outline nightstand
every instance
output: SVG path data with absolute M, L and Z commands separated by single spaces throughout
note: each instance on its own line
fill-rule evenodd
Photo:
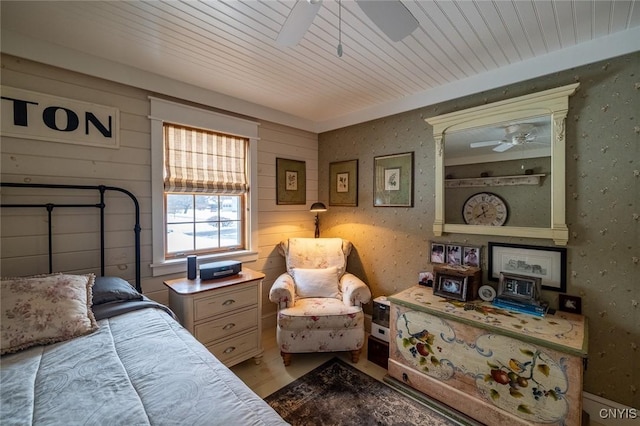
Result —
M 177 316 L 181 324 L 190 332 L 211 352 L 228 367 L 230 367 L 254 356 L 256 364 L 260 363 L 263 351 L 261 343 L 261 317 L 262 281 L 265 275 L 244 267 L 241 273 L 230 277 L 204 281 L 199 278 L 192 280 L 184 278 L 165 281 L 164 283 L 169 289 L 169 306 Z

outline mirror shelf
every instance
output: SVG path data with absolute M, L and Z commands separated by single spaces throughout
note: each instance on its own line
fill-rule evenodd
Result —
M 508 176 L 485 177 L 473 178 L 449 179 L 445 179 L 445 188 L 479 187 L 504 186 L 527 185 L 539 185 L 542 177 L 547 175 L 543 173 L 541 174 L 520 175 Z
M 433 229 L 435 237 L 447 233 L 454 233 L 547 239 L 552 239 L 556 245 L 567 245 L 569 235 L 565 217 L 565 122 L 568 110 L 568 98 L 577 90 L 579 83 L 573 84 L 518 97 L 425 119 L 433 128 L 436 154 L 435 171 L 435 200 L 436 208 Z M 445 179 L 445 168 L 453 160 L 445 158 L 460 134 L 476 135 L 478 129 L 486 128 L 496 132 L 501 130 L 503 140 L 494 142 L 502 144 L 508 143 L 511 137 L 506 131 L 512 124 L 523 125 L 542 120 L 548 122 L 545 132 L 550 160 L 550 174 L 543 173 L 539 176 L 530 175 L 456 179 Z M 471 225 L 447 222 L 445 214 L 445 189 L 472 187 L 525 185 L 538 185 L 544 176 L 550 176 L 550 211 L 545 213 L 551 217 L 547 226 L 495 226 Z M 486 162 L 486 155 L 474 163 L 475 151 L 464 160 L 469 164 L 478 164 Z M 515 203 L 527 201 L 511 200 Z M 467 142 L 467 148 L 474 147 Z M 483 142 L 474 145 L 487 144 Z

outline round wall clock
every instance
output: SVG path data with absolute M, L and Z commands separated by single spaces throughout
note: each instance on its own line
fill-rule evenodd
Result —
M 466 200 L 463 207 L 463 217 L 466 224 L 475 225 L 501 226 L 505 224 L 508 216 L 508 209 L 504 200 L 495 194 L 487 192 L 482 192 L 473 195 Z

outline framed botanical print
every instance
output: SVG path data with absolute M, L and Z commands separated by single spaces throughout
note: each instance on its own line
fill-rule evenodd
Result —
M 374 160 L 374 206 L 405 207 L 413 207 L 413 176 L 414 152 L 405 153 L 375 157 Z
M 276 182 L 277 204 L 281 205 L 289 205 L 306 204 L 306 162 L 281 158 L 276 158 Z
M 330 177 L 329 188 L 329 206 L 352 206 L 354 207 L 358 205 L 358 160 L 352 160 L 330 163 L 329 172 Z

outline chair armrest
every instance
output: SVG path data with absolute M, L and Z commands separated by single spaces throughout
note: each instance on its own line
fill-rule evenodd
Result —
M 295 300 L 295 285 L 292 277 L 287 273 L 283 273 L 275 280 L 270 290 L 269 297 L 270 301 L 278 304 L 278 309 L 282 309 L 294 306 Z
M 364 282 L 354 275 L 350 273 L 345 273 L 340 280 L 343 296 L 343 301 L 346 306 L 360 306 L 367 303 L 371 300 L 371 293 L 369 288 Z

